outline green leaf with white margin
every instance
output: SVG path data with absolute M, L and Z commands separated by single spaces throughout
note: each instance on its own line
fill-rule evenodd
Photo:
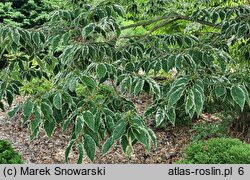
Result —
M 62 94 L 61 93 L 57 93 L 53 98 L 53 105 L 54 105 L 56 109 L 61 110 L 62 108 Z
M 141 79 L 138 79 L 138 80 L 135 86 L 134 91 L 134 93 L 137 97 L 143 89 L 144 84 L 145 80 Z
M 83 128 L 84 122 L 83 116 L 78 116 L 76 117 L 75 130 L 75 136 L 78 137 L 81 132 Z
M 174 127 L 175 125 L 176 117 L 175 108 L 172 108 L 168 110 L 167 114 L 166 114 L 169 120 L 172 124 Z
M 185 77 L 181 77 L 175 80 L 173 84 L 173 87 L 185 86 L 189 83 L 190 79 L 190 77 L 188 76 L 183 76 Z
M 69 154 L 75 141 L 75 139 L 72 139 L 68 144 L 65 151 L 65 160 L 67 164 L 68 162 L 68 160 Z
M 92 137 L 87 134 L 85 134 L 84 137 L 84 148 L 87 155 L 92 162 L 93 162 L 95 157 L 96 151 L 96 146 L 95 142 Z
M 87 76 L 86 77 L 85 75 L 81 77 L 82 82 L 86 84 L 87 87 L 91 90 L 95 89 L 97 85 L 96 83 L 91 77 Z
M 110 149 L 114 143 L 114 141 L 112 137 L 111 137 L 107 139 L 103 146 L 102 151 L 102 155 L 105 155 Z
M 114 140 L 116 140 L 120 138 L 126 131 L 127 123 L 123 121 L 119 123 L 115 128 L 113 132 L 113 136 L 112 134 Z
M 156 121 L 156 127 L 157 127 L 164 121 L 165 117 L 165 111 L 163 109 L 159 108 L 156 113 L 155 119 Z
M 114 7 L 113 8 L 115 12 L 118 12 L 116 13 L 120 16 L 123 16 L 124 15 L 124 11 L 121 6 L 120 6 L 116 4 L 112 6 Z
M 20 105 L 18 105 L 15 107 L 10 111 L 8 113 L 9 118 L 10 118 L 14 117 L 19 110 L 20 109 Z
M 77 83 L 77 79 L 74 77 L 70 80 L 69 85 L 70 86 L 68 86 L 70 91 L 73 92 L 75 91 Z
M 186 114 L 191 110 L 195 103 L 194 100 L 194 96 L 193 91 L 189 91 L 188 96 L 186 98 L 185 106 L 185 110 Z
M 105 65 L 106 64 L 100 63 L 102 64 L 98 64 L 96 67 L 96 70 L 98 78 L 102 78 L 106 75 L 107 71 L 107 69 Z
M 203 106 L 204 101 L 202 93 L 198 90 L 196 89 L 192 89 L 194 95 L 194 99 L 195 105 L 194 103 L 196 114 L 197 112 L 197 117 L 199 117 L 202 112 Z
M 154 151 L 157 147 L 157 139 L 155 134 L 149 127 L 147 130 L 150 136 L 150 137 L 154 144 Z
M 45 120 L 44 125 L 44 129 L 46 133 L 49 138 L 51 137 L 55 128 L 55 124 L 56 125 L 54 121 L 52 120 L 53 121 Z
M 79 140 L 77 144 L 78 152 L 78 159 L 77 164 L 82 164 L 82 161 L 85 155 L 84 150 L 83 143 L 80 141 Z
M 28 119 L 30 117 L 33 110 L 34 105 L 32 101 L 29 99 L 24 103 L 23 108 L 23 115 Z
M 7 96 L 7 101 L 10 108 L 12 104 L 14 99 L 13 93 L 9 90 L 8 89 L 6 94 Z
M 131 137 L 128 137 L 128 144 L 126 148 L 125 154 L 127 157 L 131 157 L 131 156 L 134 152 L 133 146 L 132 145 L 132 141 Z
M 95 28 L 95 24 L 93 23 L 91 23 L 86 26 L 85 27 L 82 32 L 82 35 L 85 39 L 87 37 L 93 32 Z
M 231 88 L 231 95 L 234 101 L 240 106 L 241 110 L 242 112 L 243 110 L 246 99 L 246 95 L 243 89 L 238 85 L 233 85 Z
M 58 47 L 60 42 L 62 38 L 61 35 L 58 35 L 54 37 L 52 41 L 51 46 L 52 50 L 54 50 Z
M 226 94 L 226 88 L 222 85 L 218 85 L 220 86 L 216 86 L 215 89 L 215 93 L 216 97 L 220 97 Z
M 123 153 L 126 153 L 126 149 L 128 145 L 129 141 L 128 143 L 128 139 L 126 135 L 123 135 L 121 139 L 120 138 L 120 142 L 122 149 Z
M 90 129 L 94 131 L 95 127 L 95 119 L 93 114 L 88 110 L 83 112 L 83 117 L 84 121 Z
M 14 29 L 11 34 L 13 42 L 14 41 L 18 46 L 20 42 L 20 34 L 17 29 Z
M 30 140 L 33 141 L 36 137 L 37 139 L 37 137 L 39 133 L 39 128 L 42 121 L 41 116 L 41 112 L 39 108 L 37 107 L 35 107 L 34 110 L 34 118 L 31 122 L 29 127 L 31 131 Z
M 150 137 L 147 131 L 147 130 L 142 127 L 136 126 L 138 127 L 133 128 L 132 131 L 138 141 L 142 143 L 149 152 L 150 149 Z
M 49 118 L 50 120 L 53 113 L 52 107 L 45 102 L 42 102 L 41 105 L 41 110 L 44 115 L 44 117 L 48 120 Z
M 250 108 L 250 96 L 248 91 L 245 85 L 241 86 L 240 86 L 244 91 L 244 92 L 246 96 L 246 102 L 247 102 Z
M 40 108 L 39 110 L 37 106 L 35 109 L 34 107 L 34 119 L 31 121 L 30 126 L 31 132 L 32 132 L 38 127 L 41 122 L 42 118 L 41 120 L 41 115 Z
M 169 95 L 168 100 L 167 109 L 171 109 L 177 102 L 181 97 L 185 89 L 186 88 L 182 86 L 180 87 L 174 91 L 174 92 Z
M 151 105 L 153 106 L 148 107 L 144 113 L 144 116 L 147 117 L 156 111 L 157 106 L 155 105 Z

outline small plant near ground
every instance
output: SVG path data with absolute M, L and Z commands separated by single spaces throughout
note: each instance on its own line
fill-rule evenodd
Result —
M 198 123 L 194 125 L 190 131 L 192 134 L 191 138 L 193 142 L 194 141 L 195 141 L 207 139 L 214 137 L 226 137 L 227 127 L 225 126 L 220 122 L 214 121 L 216 122 L 211 122 L 203 121 L 205 122 Z
M 179 164 L 249 164 L 250 162 L 250 145 L 242 142 L 241 141 L 237 139 L 223 138 L 213 138 L 215 139 L 210 139 L 207 141 L 200 141 L 191 143 L 185 150 L 184 153 L 184 159 L 177 162 Z
M 206 121 L 198 122 L 195 124 L 193 126 L 190 130 L 191 136 L 192 141 L 206 140 L 210 138 L 224 138 L 228 136 L 228 130 L 231 124 L 236 117 L 235 115 L 231 113 L 232 114 L 225 112 L 221 112 L 223 113 L 219 113 L 208 115 L 212 117 L 208 118 L 203 119 Z
M 20 155 L 14 150 L 9 142 L 4 140 L 0 140 L 0 164 L 22 164 L 23 162 Z

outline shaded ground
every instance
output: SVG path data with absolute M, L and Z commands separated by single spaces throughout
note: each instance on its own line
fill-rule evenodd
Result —
M 22 128 L 20 127 L 21 121 L 18 116 L 11 120 L 7 120 L 6 113 L 0 112 L 0 139 L 5 139 L 11 141 L 15 149 L 21 154 L 23 158 L 26 163 L 37 163 L 48 164 L 53 163 L 57 164 L 60 163 L 64 163 L 64 151 L 66 147 L 70 137 L 69 132 L 63 133 L 61 132 L 60 128 L 57 128 L 52 138 L 50 139 L 46 136 L 44 132 L 40 133 L 39 137 L 32 142 L 29 141 L 29 129 L 26 127 Z M 107 155 L 103 156 L 98 151 L 94 163 L 172 163 L 181 157 L 182 151 L 183 149 L 188 143 L 190 141 L 189 128 L 181 127 L 183 128 L 176 128 L 169 131 L 159 130 L 154 129 L 158 142 L 158 148 L 148 153 L 146 152 L 141 144 L 136 144 L 134 147 L 134 155 L 129 159 L 124 156 L 118 143 L 114 147 Z M 138 111 L 141 113 L 149 101 L 147 97 L 146 98 L 134 99 L 134 100 L 137 105 Z M 73 150 L 70 156 L 70 163 L 76 163 L 77 155 L 77 151 Z M 23 101 L 23 98 L 19 97 L 15 101 L 15 105 L 19 102 Z M 88 159 L 84 159 L 84 163 L 90 163 Z M 147 100 L 140 100 L 145 99 Z

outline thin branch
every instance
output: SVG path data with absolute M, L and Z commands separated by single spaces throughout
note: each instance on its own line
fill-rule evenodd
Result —
M 138 23 L 134 24 L 133 24 L 126 26 L 121 27 L 121 30 L 123 30 L 131 28 L 135 28 L 141 26 L 147 26 L 153 23 L 163 20 L 167 20 L 169 21 L 165 21 L 158 26 L 158 24 L 155 28 L 157 29 L 162 27 L 173 20 L 185 20 L 190 21 L 197 22 L 201 24 L 202 24 L 216 28 L 218 28 L 218 25 L 214 24 L 210 22 L 199 19 L 193 19 L 187 16 L 181 15 L 165 15 L 167 16 L 158 17 L 151 20 L 146 21 L 142 21 Z M 152 33 L 154 31 L 153 29 Z
M 135 24 L 133 24 L 126 26 L 121 27 L 121 30 L 133 28 L 140 26 L 146 26 L 159 21 L 166 19 L 170 19 L 176 17 L 176 15 L 168 15 L 161 17 L 157 17 L 153 19 L 146 21 L 147 20 L 139 22 Z

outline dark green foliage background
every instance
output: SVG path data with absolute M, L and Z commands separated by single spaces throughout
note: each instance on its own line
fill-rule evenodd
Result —
M 207 141 L 201 141 L 195 142 L 191 144 L 186 148 L 184 152 L 184 156 L 183 160 L 177 162 L 177 163 L 182 164 L 249 164 L 250 162 L 250 145 L 242 142 L 241 141 L 237 139 L 223 138 L 213 138 L 215 139 L 210 139 Z
M 5 140 L 0 140 L 0 164 L 22 164 L 23 162 L 20 155 L 15 151 L 10 143 L 11 142 L 9 142 Z

